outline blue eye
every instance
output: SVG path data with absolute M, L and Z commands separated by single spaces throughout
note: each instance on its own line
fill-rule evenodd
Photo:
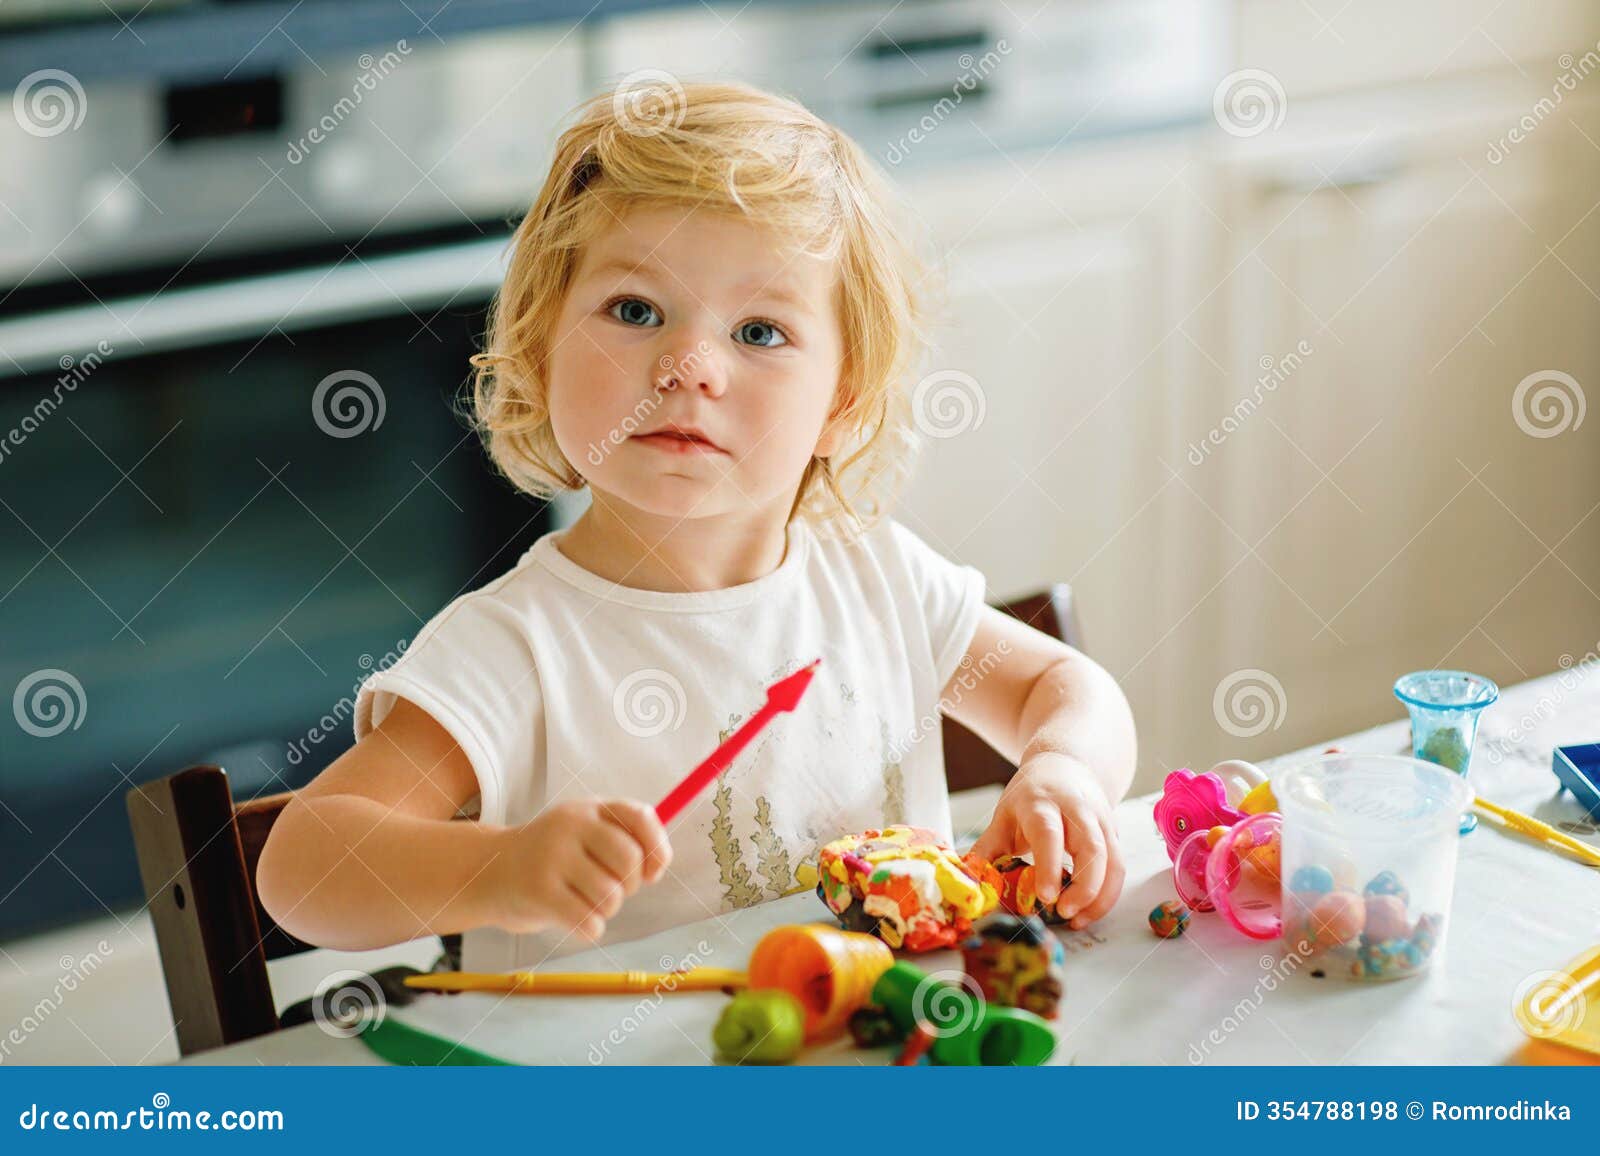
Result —
M 760 320 L 751 320 L 742 324 L 736 332 L 737 339 L 744 343 L 759 347 L 777 347 L 788 343 L 787 337 L 772 323 Z
M 652 327 L 661 323 L 659 315 L 649 303 L 637 298 L 621 298 L 608 305 L 608 313 L 625 324 L 641 327 Z

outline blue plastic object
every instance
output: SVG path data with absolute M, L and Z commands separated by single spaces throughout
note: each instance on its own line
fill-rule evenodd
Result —
M 1425 670 L 1404 675 L 1394 684 L 1394 694 L 1407 708 L 1410 715 L 1414 757 L 1437 764 L 1465 777 L 1468 773 L 1479 715 L 1498 698 L 1499 689 L 1492 680 L 1469 672 L 1442 670 Z M 1476 816 L 1469 810 L 1462 818 L 1460 832 L 1466 835 L 1477 826 Z
M 1553 770 L 1563 786 L 1574 795 L 1592 817 L 1600 820 L 1600 743 L 1555 747 L 1553 755 Z

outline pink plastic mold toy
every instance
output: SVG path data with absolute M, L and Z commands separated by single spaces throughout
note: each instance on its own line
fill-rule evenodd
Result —
M 1179 849 L 1189 836 L 1218 826 L 1230 827 L 1246 818 L 1246 814 L 1229 805 L 1223 780 L 1211 771 L 1197 774 L 1186 768 L 1171 771 L 1164 781 L 1162 797 L 1154 804 L 1154 816 L 1157 827 L 1165 842 L 1169 859 L 1176 863 Z
M 1283 925 L 1280 896 L 1281 848 L 1281 818 L 1275 811 L 1250 816 L 1222 832 L 1212 847 L 1206 830 L 1194 832 L 1184 841 L 1173 867 L 1173 883 L 1182 901 L 1196 912 L 1218 911 L 1235 930 L 1260 941 L 1279 937 Z

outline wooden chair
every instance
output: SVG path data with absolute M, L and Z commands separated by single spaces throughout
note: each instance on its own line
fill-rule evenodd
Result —
M 256 868 L 271 827 L 292 795 L 286 791 L 235 805 L 224 769 L 205 764 L 135 787 L 125 795 L 141 876 L 155 930 L 180 1052 L 185 1056 L 278 1030 L 281 1026 L 269 979 L 267 961 L 315 949 L 282 930 L 261 905 L 255 889 Z M 943 730 L 947 777 L 951 791 L 1007 781 L 1016 768 L 970 731 L 945 718 Z M 1069 587 L 1059 584 L 1046 591 L 999 608 L 1070 645 L 1078 644 L 1078 628 Z M 460 935 L 441 937 L 443 967 L 460 968 Z
M 196 766 L 127 791 L 126 800 L 141 877 L 154 926 L 180 1052 L 184 1056 L 278 1030 L 281 1026 L 268 976 L 267 961 L 316 949 L 282 930 L 260 904 L 254 884 L 258 862 L 271 827 L 291 797 L 289 791 L 234 804 L 226 773 L 220 766 Z M 460 967 L 460 935 L 440 937 L 447 966 Z

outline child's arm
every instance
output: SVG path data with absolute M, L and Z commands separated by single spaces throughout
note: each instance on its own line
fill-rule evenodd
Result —
M 1120 894 L 1125 873 L 1114 818 L 1115 805 L 1127 791 L 1135 769 L 1136 741 L 1132 713 L 1118 684 L 1103 668 L 1072 648 L 995 609 L 986 607 L 960 667 L 943 690 L 943 712 L 971 729 L 1019 768 L 1004 790 L 992 822 L 973 848 L 988 858 L 1009 852 L 1032 851 L 1040 895 L 1078 928 L 1108 912 Z M 1073 855 L 1074 877 L 1070 888 L 1056 895 L 1064 848 Z
M 517 933 L 556 928 L 597 940 L 626 897 L 663 874 L 671 858 L 664 831 L 648 805 L 626 800 L 593 800 L 552 805 L 521 826 L 499 826 L 450 819 L 479 789 L 471 764 L 453 737 L 428 714 L 401 698 L 382 723 L 294 796 L 275 823 L 258 864 L 257 887 L 263 906 L 287 932 L 319 946 L 356 951 L 493 924 Z

